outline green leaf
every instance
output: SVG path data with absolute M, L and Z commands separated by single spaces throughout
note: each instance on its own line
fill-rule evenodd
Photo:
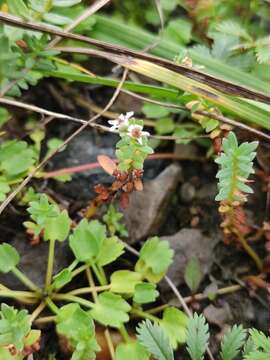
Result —
M 149 360 L 149 356 L 147 352 L 143 346 L 136 341 L 137 342 L 121 343 L 116 347 L 115 358 L 115 360 L 128 360 L 126 359 L 133 360 Z
M 176 308 L 172 307 L 170 307 L 165 309 L 162 320 L 160 320 L 160 325 L 169 338 L 170 340 L 171 346 L 175 349 L 176 349 L 178 344 L 183 344 L 186 340 L 186 330 L 188 323 L 188 317 L 181 311 Z
M 89 222 L 84 218 L 78 225 L 75 229 L 73 233 L 69 238 L 69 244 L 77 260 L 84 262 L 93 261 L 99 254 L 106 237 L 106 231 L 105 226 L 100 223 L 99 221 L 95 220 Z
M 23 0 L 8 0 L 6 1 L 8 6 L 9 12 L 20 17 L 22 17 L 26 19 L 31 19 L 31 15 L 29 10 L 25 4 Z
M 137 262 L 135 266 L 135 271 L 139 272 L 147 279 L 151 282 L 156 282 L 160 281 L 165 274 L 168 268 L 172 261 L 173 254 L 173 250 L 169 249 L 169 243 L 166 241 L 161 241 L 158 237 L 154 237 L 147 240 L 144 244 L 140 252 L 139 260 Z
M 0 107 L 0 128 L 7 122 L 10 116 L 9 112 L 4 108 L 2 107 Z
M 207 348 L 209 337 L 209 328 L 207 324 L 203 315 L 198 316 L 196 312 L 190 320 L 189 318 L 187 329 L 187 350 L 192 360 L 203 360 Z
M 133 299 L 134 301 L 135 302 L 139 304 L 144 304 L 154 302 L 159 295 L 159 293 L 156 289 L 156 285 L 151 283 L 147 283 L 143 282 L 145 283 L 140 283 L 135 286 L 135 290 Z
M 191 39 L 191 34 L 192 26 L 191 22 L 187 19 L 181 18 L 177 18 L 179 19 L 169 21 L 169 22 L 165 29 L 163 34 L 164 38 L 168 39 L 168 40 L 176 42 L 176 43 L 185 44 L 189 43 Z
M 142 275 L 139 273 L 133 271 L 125 270 L 118 270 L 113 273 L 110 278 L 111 286 L 111 290 L 112 292 L 121 293 L 133 294 L 135 290 L 135 286 L 141 282 L 142 280 Z
M 255 52 L 258 63 L 262 64 L 270 62 L 270 48 L 265 46 L 258 46 L 255 48 Z
M 249 332 L 252 339 L 255 344 L 258 348 L 260 348 L 266 352 L 270 353 L 270 338 L 266 336 L 263 332 L 259 331 L 256 329 L 251 329 Z
M 170 111 L 166 108 L 162 106 L 147 102 L 145 103 L 144 104 L 142 110 L 145 116 L 149 118 L 162 118 L 168 116 L 170 113 Z
M 81 3 L 82 0 L 53 0 L 53 6 L 56 7 L 70 7 L 75 5 Z
M 0 180 L 0 201 L 4 201 L 6 197 L 6 194 L 10 191 L 10 187 L 7 182 Z
M 67 345 L 74 349 L 74 351 L 71 359 L 75 360 L 94 359 L 96 352 L 100 350 L 95 337 L 95 329 L 93 320 L 88 312 L 82 310 L 78 304 L 69 304 L 62 307 L 57 315 L 56 320 L 57 325 L 56 327 L 57 333 L 67 341 Z
M 97 258 L 97 264 L 100 266 L 104 266 L 114 261 L 120 256 L 124 253 L 124 243 L 120 242 L 118 237 L 114 236 L 113 237 L 107 238 L 104 240 L 101 248 L 99 256 Z
M 22 351 L 24 347 L 24 342 L 26 337 L 29 333 L 31 329 L 30 318 L 26 310 L 22 310 L 18 311 L 18 310 L 3 303 L 1 304 L 0 319 L 0 347 L 6 347 L 9 345 L 14 345 L 17 351 Z
M 60 213 L 60 214 L 53 218 L 48 218 L 45 223 L 44 236 L 44 240 L 48 240 L 52 241 L 57 240 L 62 242 L 66 239 L 69 233 L 71 224 L 71 219 L 70 219 L 66 210 L 65 210 Z
M 242 346 L 244 345 L 246 337 L 246 332 L 241 325 L 237 326 L 238 325 L 234 325 L 230 332 L 225 335 L 221 345 L 221 351 L 220 355 L 222 360 L 232 360 L 236 358 L 239 353 Z
M 53 277 L 53 282 L 52 287 L 56 289 L 62 288 L 65 285 L 69 283 L 72 279 L 72 275 L 71 271 L 67 268 L 65 269 L 64 269 L 59 273 Z
M 121 325 L 129 320 L 128 312 L 129 312 L 131 308 L 129 304 L 119 295 L 114 294 L 109 292 L 102 292 L 98 297 L 98 301 L 94 305 L 92 310 L 90 310 L 90 313 L 93 318 L 100 323 L 106 326 L 116 327 L 117 328 L 121 327 Z
M 16 267 L 20 260 L 19 254 L 18 253 L 16 249 L 10 245 L 6 243 L 4 243 L 0 245 L 0 272 L 5 273 L 7 273 Z
M 56 25 L 66 25 L 70 23 L 71 23 L 71 19 L 68 17 L 55 13 L 49 12 L 51 13 L 47 13 L 43 14 L 43 19 L 47 22 Z
M 200 283 L 202 279 L 202 275 L 200 263 L 197 257 L 191 257 L 188 262 L 185 268 L 184 277 L 186 283 L 190 289 L 192 293 L 194 293 L 198 290 Z
M 136 330 L 137 330 L 137 337 L 140 343 L 158 360 L 173 360 L 174 358 L 173 351 L 171 347 L 169 339 L 164 332 L 161 327 L 156 324 L 152 324 L 149 320 L 147 320 L 141 323 L 140 323 Z
M 217 30 L 223 34 L 231 35 L 248 40 L 248 41 L 252 39 L 251 37 L 245 28 L 237 22 L 233 20 L 226 20 L 224 21 L 223 21 L 217 25 Z
M 157 133 L 162 134 L 167 134 L 172 133 L 175 127 L 175 125 L 172 119 L 170 118 L 162 118 L 156 121 L 156 123 L 155 128 L 157 132 Z

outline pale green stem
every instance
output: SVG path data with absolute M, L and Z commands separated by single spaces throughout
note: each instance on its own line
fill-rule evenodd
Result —
M 120 325 L 122 326 L 118 329 L 123 339 L 126 343 L 130 342 L 130 338 L 128 333 L 124 325 Z
M 52 298 L 56 300 L 65 300 L 71 302 L 77 302 L 77 303 L 87 307 L 89 308 L 93 308 L 94 304 L 94 303 L 88 300 L 81 298 L 77 296 L 66 294 L 52 294 Z
M 45 301 L 48 306 L 51 310 L 51 311 L 57 315 L 59 313 L 59 309 L 50 298 L 47 297 Z
M 106 285 L 102 286 L 94 286 L 82 288 L 76 289 L 69 292 L 66 294 L 73 295 L 79 295 L 91 293 L 104 291 L 109 290 L 110 290 L 111 286 L 112 285 Z
M 41 293 L 41 289 L 38 288 L 27 276 L 16 267 L 11 270 L 14 275 L 27 287 L 31 290 L 35 292 L 40 294 Z
M 54 258 L 55 244 L 55 240 L 50 240 L 49 243 L 49 252 L 48 257 L 47 272 L 46 277 L 45 288 L 48 289 L 51 283 L 52 279 L 53 272 Z
M 46 302 L 41 302 L 37 308 L 32 312 L 30 319 L 31 323 L 37 318 L 44 309 L 46 306 Z

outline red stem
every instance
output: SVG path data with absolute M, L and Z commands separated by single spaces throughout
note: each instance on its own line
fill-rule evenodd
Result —
M 63 175 L 83 172 L 89 170 L 95 169 L 100 167 L 100 165 L 97 161 L 93 163 L 89 163 L 73 167 L 65 168 L 49 172 L 44 173 L 42 177 L 45 178 L 50 178 Z M 158 154 L 153 154 L 148 156 L 147 160 L 165 159 L 186 160 L 200 160 L 202 159 L 198 157 L 190 158 L 184 157 L 181 155 L 173 153 L 156 153 Z M 117 162 L 114 158 L 113 161 Z

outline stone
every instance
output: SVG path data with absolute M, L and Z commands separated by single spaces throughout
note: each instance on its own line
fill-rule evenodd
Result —
M 138 241 L 157 234 L 165 219 L 166 214 L 171 196 L 172 196 L 181 178 L 181 167 L 175 164 L 171 164 L 154 179 L 144 183 L 144 189 L 140 192 L 135 192 L 131 194 L 128 208 L 124 210 L 124 215 L 125 223 L 128 229 L 129 235 L 128 242 L 132 244 Z
M 16 248 L 20 256 L 20 262 L 17 267 L 22 271 L 39 287 L 44 287 L 47 265 L 47 260 L 49 243 L 44 241 L 37 245 L 31 246 L 29 240 L 25 235 L 21 234 L 12 239 L 9 244 Z M 56 241 L 55 250 L 54 273 L 57 273 L 70 264 L 73 259 L 73 257 L 67 241 L 61 242 Z M 24 285 L 11 273 L 4 274 L 0 273 L 0 282 L 4 285 L 11 288 L 13 290 L 21 290 L 26 289 Z
M 176 287 L 185 283 L 184 276 L 185 269 L 188 262 L 191 257 L 197 257 L 200 263 L 201 271 L 204 276 L 209 273 L 215 258 L 214 255 L 214 249 L 219 240 L 219 236 L 213 237 L 206 236 L 198 229 L 184 228 L 172 236 L 164 236 L 159 239 L 163 240 L 167 240 L 175 253 L 174 255 L 173 262 L 169 268 L 167 275 L 169 276 Z M 160 284 L 161 289 L 165 291 L 169 289 L 168 285 L 164 280 Z

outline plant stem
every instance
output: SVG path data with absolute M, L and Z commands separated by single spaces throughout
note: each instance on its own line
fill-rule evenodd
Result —
M 68 268 L 70 272 L 71 271 L 72 272 L 77 265 L 78 265 L 79 261 L 75 259 L 69 266 Z
M 54 322 L 56 320 L 56 316 L 49 316 L 45 317 L 42 317 L 35 320 L 34 321 L 35 324 L 43 324 L 51 322 Z
M 16 267 L 11 270 L 14 275 L 28 288 L 36 293 L 40 294 L 41 293 L 41 289 L 36 286 L 27 276 Z
M 50 240 L 49 243 L 49 250 L 48 259 L 47 270 L 45 286 L 45 287 L 47 290 L 50 285 L 52 280 L 53 269 L 54 259 L 55 241 L 56 240 Z
M 73 295 L 78 295 L 92 293 L 97 292 L 95 293 L 102 291 L 110 290 L 111 286 L 112 285 L 105 285 L 103 286 L 94 286 L 82 288 L 76 289 L 69 292 L 66 294 Z
M 68 294 L 52 294 L 52 298 L 56 300 L 64 300 L 72 302 L 77 302 L 77 303 L 87 307 L 89 308 L 93 308 L 94 304 L 94 303 L 88 300 L 81 298 L 80 297 Z
M 148 313 L 138 309 L 135 309 L 133 308 L 130 313 L 146 319 L 148 319 L 155 322 L 159 322 L 160 319 L 155 316 L 152 315 Z
M 106 285 L 107 281 L 105 277 L 104 279 L 104 277 L 100 272 L 97 266 L 95 265 L 97 264 L 91 264 L 91 266 L 99 282 L 102 286 Z
M 17 300 L 18 301 L 28 304 L 34 304 L 37 302 L 38 298 L 35 293 L 19 291 L 15 291 L 11 290 L 7 289 L 9 290 L 0 290 L 0 297 L 4 297 L 13 298 Z
M 37 308 L 32 312 L 30 319 L 31 323 L 35 320 L 44 309 L 46 306 L 46 302 L 41 302 Z
M 118 329 L 123 339 L 126 343 L 130 342 L 130 338 L 128 333 L 124 325 L 125 324 L 121 325 L 122 326 Z
M 112 360 L 116 359 L 115 358 L 115 353 L 114 346 L 112 340 L 111 335 L 108 328 L 106 328 L 106 330 L 104 332 L 105 339 L 106 339 L 110 354 Z
M 88 268 L 90 266 L 87 264 L 83 264 L 85 265 L 82 265 L 76 269 L 72 271 L 72 278 L 76 276 Z
M 52 298 L 47 297 L 45 301 L 48 306 L 51 310 L 51 311 L 57 315 L 59 313 L 59 309 L 54 303 L 51 299 Z
M 254 261 L 259 271 L 261 271 L 263 267 L 263 263 L 257 254 L 248 243 L 244 236 L 242 234 L 238 233 L 236 233 L 237 236 L 239 241 L 246 252 Z
M 91 291 L 92 289 L 92 294 L 95 302 L 97 302 L 97 292 L 94 281 L 91 270 L 89 269 L 91 268 L 87 268 L 86 270 L 86 274 L 90 287 Z M 75 293 L 74 295 L 76 295 Z

